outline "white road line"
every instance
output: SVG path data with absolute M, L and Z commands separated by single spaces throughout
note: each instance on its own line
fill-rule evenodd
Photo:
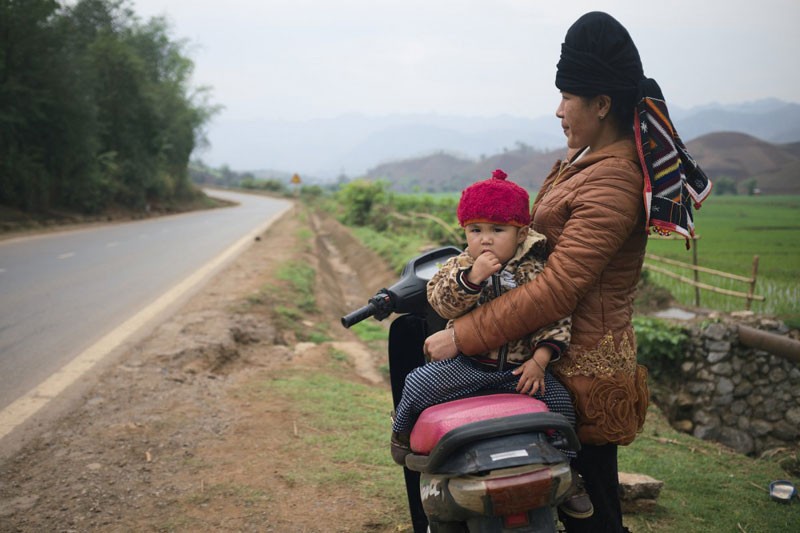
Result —
M 119 246 L 120 243 L 118 242 L 110 242 L 105 246 L 108 248 Z
M 75 253 L 73 252 L 67 252 L 69 253 L 64 253 L 58 256 L 58 259 L 66 259 L 75 256 Z
M 138 313 L 109 333 L 32 390 L 16 400 L 0 412 L 0 439 L 2 439 L 79 379 L 96 364 L 151 320 L 211 274 L 228 260 L 236 255 L 254 241 L 255 237 L 263 232 L 289 208 L 291 204 L 259 227 L 242 238 L 233 245 L 189 276 Z

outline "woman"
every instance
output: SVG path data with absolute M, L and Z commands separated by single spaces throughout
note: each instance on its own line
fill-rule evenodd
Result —
M 626 29 L 610 15 L 594 11 L 579 18 L 567 32 L 557 68 L 556 85 L 563 95 L 555 115 L 561 119 L 569 150 L 567 161 L 557 163 L 543 184 L 532 209 L 532 227 L 547 237 L 549 257 L 544 271 L 532 281 L 454 321 L 453 328 L 428 337 L 424 350 L 433 361 L 485 352 L 572 314 L 572 344 L 551 368 L 573 394 L 578 420 L 578 434 L 583 446 L 573 464 L 581 474 L 594 507 L 594 514 L 585 520 L 561 516 L 568 531 L 615 532 L 624 531 L 618 493 L 617 446 L 631 443 L 643 424 L 648 401 L 647 371 L 636 362 L 635 338 L 631 322 L 634 295 L 643 262 L 648 229 L 692 235 L 691 201 L 698 205 L 710 191 L 710 184 L 685 150 L 670 121 L 657 83 L 645 78 L 638 51 Z

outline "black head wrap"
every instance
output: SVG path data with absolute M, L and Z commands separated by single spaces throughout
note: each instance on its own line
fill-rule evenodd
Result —
M 671 120 L 660 88 L 655 80 L 645 78 L 639 53 L 628 31 L 614 18 L 604 12 L 590 12 L 579 18 L 567 32 L 557 67 L 556 85 L 559 90 L 582 96 L 605 95 L 629 95 L 636 101 L 633 125 L 635 142 L 644 178 L 643 190 L 647 227 L 661 234 L 679 233 L 688 239 L 695 235 L 692 205 L 697 209 L 711 191 L 712 183 L 686 149 Z
M 590 12 L 579 18 L 569 29 L 562 45 L 561 56 L 557 66 L 556 85 L 559 90 L 579 95 L 589 95 L 627 92 L 636 93 L 638 82 L 644 78 L 642 63 L 637 48 L 625 27 L 610 15 L 602 12 Z

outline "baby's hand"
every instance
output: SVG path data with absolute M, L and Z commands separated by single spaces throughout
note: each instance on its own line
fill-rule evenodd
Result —
M 486 251 L 477 257 L 467 277 L 470 282 L 476 285 L 480 285 L 493 274 L 497 272 L 501 269 L 502 265 L 501 263 L 494 253 Z
M 532 359 L 530 359 L 512 371 L 512 374 L 520 376 L 516 390 L 520 393 L 532 396 L 540 391 L 543 395 L 545 391 L 545 384 L 544 373 L 537 363 Z

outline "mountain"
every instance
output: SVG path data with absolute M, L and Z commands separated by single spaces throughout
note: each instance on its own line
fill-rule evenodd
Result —
M 786 143 L 800 140 L 800 104 L 784 102 L 776 99 L 767 99 L 732 105 L 714 104 L 676 113 L 670 112 L 682 139 L 691 140 L 707 133 L 724 131 L 745 133 L 766 141 L 776 143 Z
M 400 192 L 445 192 L 459 191 L 481 177 L 489 177 L 494 169 L 500 168 L 509 174 L 514 181 L 530 190 L 537 189 L 557 158 L 563 155 L 563 150 L 541 151 L 522 146 L 514 150 L 505 150 L 501 153 L 475 160 L 441 152 L 419 157 L 382 164 L 368 171 L 364 177 L 368 179 L 383 179 L 389 181 L 393 190 Z
M 477 179 L 488 178 L 494 169 L 501 168 L 509 174 L 513 180 L 531 191 L 537 191 L 554 163 L 564 155 L 564 149 L 548 150 L 536 150 L 523 145 L 518 148 L 475 160 L 441 152 L 425 156 L 385 163 L 369 170 L 364 177 L 371 179 L 385 179 L 391 182 L 393 190 L 400 192 L 426 192 L 459 191 Z M 735 132 L 709 133 L 687 143 L 688 150 L 712 180 L 730 179 L 739 185 L 740 192 L 745 192 L 742 182 L 754 178 L 760 191 L 765 194 L 800 194 L 800 142 L 785 144 L 769 143 L 749 135 Z
M 342 174 L 352 177 L 361 176 L 367 169 L 388 161 L 425 155 L 443 150 L 467 158 L 477 158 L 513 147 L 523 141 L 541 148 L 552 148 L 563 145 L 563 134 L 556 119 L 548 117 L 533 119 L 506 116 L 490 117 L 460 117 L 431 114 L 425 115 L 394 115 L 379 117 L 350 114 L 331 118 L 302 121 L 288 121 L 249 119 L 216 121 L 207 136 L 214 151 L 214 160 L 208 161 L 215 166 L 226 164 L 240 171 L 249 170 L 257 174 L 261 168 L 280 169 L 322 181 L 332 180 Z
M 711 179 L 729 178 L 738 183 L 754 178 L 762 194 L 800 194 L 800 143 L 774 144 L 766 142 L 749 135 L 733 132 L 724 132 L 704 135 L 688 143 L 686 147 Z
M 444 152 L 463 159 L 476 160 L 527 146 L 544 152 L 564 147 L 564 138 L 558 120 L 552 115 L 533 118 L 507 116 L 487 117 L 463 117 L 432 114 L 393 115 L 378 117 L 349 114 L 332 118 L 298 121 L 268 120 L 253 118 L 235 120 L 221 119 L 214 122 L 208 134 L 214 156 L 210 162 L 216 166 L 226 163 L 238 171 L 251 171 L 258 176 L 258 169 L 278 169 L 291 175 L 296 172 L 302 175 L 306 183 L 332 180 L 343 174 L 349 177 L 358 177 L 384 163 L 403 159 L 424 157 L 434 153 Z M 732 105 L 715 104 L 689 109 L 671 107 L 670 112 L 683 141 L 690 141 L 710 133 L 723 131 L 743 133 L 770 143 L 787 143 L 800 142 L 800 104 L 771 99 Z

